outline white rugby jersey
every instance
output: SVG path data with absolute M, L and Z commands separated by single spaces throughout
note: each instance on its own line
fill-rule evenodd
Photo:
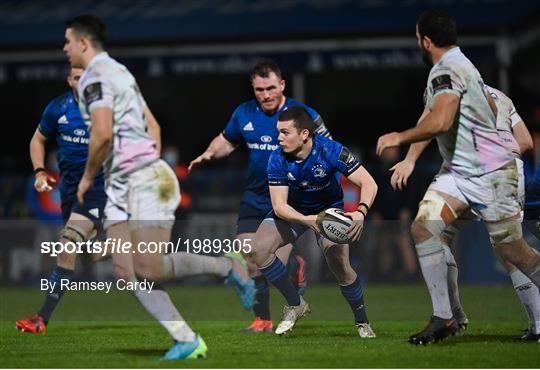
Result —
M 485 85 L 489 93 L 493 98 L 497 107 L 497 129 L 504 143 L 513 153 L 517 158 L 521 157 L 520 148 L 512 132 L 514 127 L 522 120 L 517 111 L 511 99 L 502 92 L 490 86 Z
M 444 161 L 443 165 L 451 171 L 466 177 L 481 175 L 496 170 L 511 161 L 514 157 L 510 150 L 505 146 L 497 131 L 496 118 L 489 105 L 484 84 L 481 75 L 472 63 L 461 51 L 458 46 L 447 51 L 438 63 L 433 66 L 429 74 L 426 92 L 426 103 L 429 109 L 432 109 L 434 100 L 437 95 L 444 93 L 450 93 L 460 97 L 459 108 L 453 125 L 447 132 L 437 136 L 438 147 Z
M 145 166 L 159 158 L 155 141 L 147 132 L 147 122 L 144 116 L 144 110 L 145 102 L 139 89 L 135 79 L 125 66 L 113 59 L 105 52 L 101 52 L 91 60 L 81 77 L 79 83 L 79 108 L 87 125 L 91 126 L 90 113 L 98 108 L 105 107 L 112 109 L 113 113 L 113 140 L 112 149 L 107 158 L 104 165 L 105 172 L 107 177 L 120 177 Z

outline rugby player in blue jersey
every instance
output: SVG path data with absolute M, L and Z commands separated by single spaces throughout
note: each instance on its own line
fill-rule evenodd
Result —
M 277 126 L 279 132 L 278 141 L 280 147 L 271 154 L 268 164 L 268 181 L 273 210 L 261 224 L 256 233 L 253 244 L 254 252 L 253 258 L 263 275 L 277 288 L 287 301 L 282 318 L 275 332 L 280 335 L 292 330 L 297 320 L 309 312 L 309 305 L 298 293 L 288 279 L 286 270 L 282 262 L 276 256 L 276 252 L 285 245 L 294 241 L 309 228 L 320 233 L 315 221 L 319 212 L 331 207 L 343 208 L 343 193 L 336 173 L 341 173 L 353 183 L 362 189 L 360 203 L 356 211 L 346 214 L 354 220 L 348 232 L 349 241 L 353 242 L 359 240 L 363 227 L 364 219 L 376 196 L 377 186 L 374 180 L 349 149 L 337 142 L 314 133 L 316 126 L 307 111 L 301 107 L 292 107 L 280 114 Z M 337 244 L 319 235 L 319 243 L 329 267 L 336 277 L 343 295 L 351 307 L 360 338 L 374 338 L 375 334 L 370 326 L 365 309 L 362 289 L 358 276 L 350 264 L 348 244 Z
M 46 143 L 51 140 L 55 140 L 58 146 L 58 161 L 61 178 L 60 187 L 62 215 L 66 226 L 60 231 L 60 242 L 84 242 L 92 238 L 101 226 L 100 221 L 106 200 L 104 189 L 103 172 L 100 170 L 95 177 L 94 184 L 85 195 L 84 204 L 78 204 L 76 196 L 78 184 L 83 174 L 88 152 L 89 133 L 88 128 L 81 116 L 78 106 L 78 82 L 83 72 L 82 68 L 71 68 L 67 80 L 71 90 L 54 99 L 47 105 L 40 122 L 30 142 L 30 156 L 34 170 L 35 180 L 34 187 L 39 192 L 52 191 L 52 186 L 56 181 L 45 169 L 45 164 Z M 19 330 L 32 333 L 45 333 L 47 323 L 64 293 L 59 284 L 55 284 L 52 292 L 48 292 L 41 308 L 35 316 L 17 321 L 16 326 Z M 63 251 L 58 255 L 56 267 L 48 279 L 51 283 L 60 281 L 64 279 L 70 280 L 73 276 L 76 260 L 76 254 Z
M 225 157 L 231 154 L 242 141 L 246 144 L 249 152 L 249 164 L 247 181 L 243 198 L 240 206 L 237 224 L 237 239 L 243 241 L 252 240 L 259 225 L 272 208 L 267 182 L 267 163 L 272 151 L 278 148 L 278 132 L 276 128 L 276 124 L 280 114 L 291 107 L 300 106 L 305 108 L 315 123 L 315 133 L 329 137 L 329 133 L 320 115 L 314 110 L 302 103 L 284 95 L 285 84 L 279 66 L 271 60 L 264 60 L 255 65 L 250 75 L 255 98 L 244 103 L 237 107 L 223 132 L 214 138 L 205 152 L 192 161 L 189 166 L 190 171 L 207 162 Z M 257 266 L 251 261 L 250 256 L 246 254 L 250 275 L 255 280 L 256 294 L 254 309 L 255 319 L 251 325 L 243 331 L 250 332 L 272 332 L 272 327 L 269 305 L 269 289 L 267 279 L 259 273 Z M 282 262 L 287 263 L 293 245 L 288 245 L 277 253 Z M 300 286 L 303 275 L 303 261 L 296 255 L 299 260 L 299 270 L 297 274 L 297 284 Z

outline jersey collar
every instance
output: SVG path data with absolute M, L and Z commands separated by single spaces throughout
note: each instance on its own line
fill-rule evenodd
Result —
M 103 51 L 94 56 L 87 66 L 86 69 L 88 69 L 100 60 L 106 59 L 110 57 L 109 56 L 107 52 Z

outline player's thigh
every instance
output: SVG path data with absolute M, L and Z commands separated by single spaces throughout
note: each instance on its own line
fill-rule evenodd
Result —
M 472 211 L 484 221 L 491 223 L 502 223 L 513 218 L 521 217 L 522 205 L 519 190 L 520 177 L 517 162 L 514 160 L 502 168 L 480 176 L 465 178 L 456 176 L 456 182 L 459 188 L 466 198 L 471 206 Z
M 271 260 L 271 256 L 275 253 L 277 249 L 290 243 L 298 238 L 298 230 L 290 223 L 270 216 L 263 221 L 259 227 L 255 235 L 253 245 L 253 258 L 258 267 L 263 266 Z
M 441 241 L 447 246 L 451 246 L 453 242 L 461 230 L 467 227 L 472 221 L 479 220 L 478 216 L 474 215 L 468 208 L 467 210 L 461 213 L 461 215 L 444 229 L 440 236 Z
M 142 228 L 154 228 L 171 229 L 174 223 L 176 210 L 180 201 L 180 189 L 177 177 L 171 168 L 163 160 L 159 160 L 140 170 L 134 172 L 129 178 L 129 192 L 127 201 L 129 214 L 129 226 L 131 230 Z
M 132 256 L 133 244 L 131 249 L 126 253 L 116 250 L 111 254 L 117 277 L 126 280 L 135 280 L 136 278 Z M 118 222 L 108 227 L 106 231 L 107 238 L 111 240 L 121 241 L 123 243 L 131 242 L 131 237 L 127 222 Z
M 453 176 L 445 171 L 436 175 L 419 204 L 419 209 L 411 228 L 413 237 L 417 243 L 428 239 L 431 237 L 439 237 L 444 230 L 456 219 L 458 215 L 465 211 L 468 207 L 466 199 L 459 189 Z

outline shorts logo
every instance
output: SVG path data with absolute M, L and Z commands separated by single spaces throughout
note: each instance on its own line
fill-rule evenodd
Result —
M 97 218 L 99 218 L 99 209 L 97 208 L 93 208 L 88 211 L 88 213 Z
M 84 90 L 84 97 L 86 101 L 86 105 L 88 106 L 92 103 L 96 101 L 101 100 L 103 97 L 101 84 L 100 82 L 96 82 L 87 86 Z
M 75 135 L 80 136 L 84 136 L 86 132 L 84 131 L 86 130 L 80 129 L 75 129 L 74 132 Z
M 260 137 L 260 140 L 265 143 L 268 143 L 272 141 L 272 137 L 268 135 L 264 135 Z

